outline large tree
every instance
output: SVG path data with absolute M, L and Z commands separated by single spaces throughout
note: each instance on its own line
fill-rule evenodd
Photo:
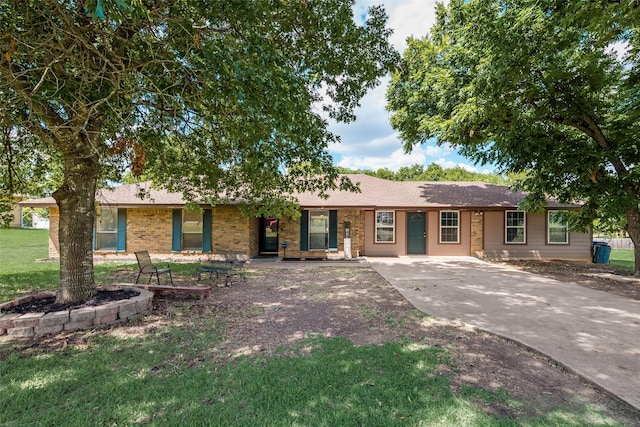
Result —
M 85 299 L 95 293 L 91 241 L 95 215 L 95 194 L 97 183 L 127 165 L 134 174 L 144 174 L 170 190 L 185 192 L 187 199 L 220 203 L 224 197 L 244 200 L 248 205 L 282 208 L 292 207 L 292 200 L 283 195 L 301 191 L 321 191 L 338 186 L 349 187 L 349 183 L 340 181 L 326 147 L 338 138 L 327 131 L 326 116 L 348 122 L 360 99 L 397 60 L 395 51 L 389 46 L 385 11 L 373 6 L 364 25 L 355 23 L 350 2 L 339 0 L 49 0 L 35 1 L 1 0 L 0 9 L 0 115 L 12 116 L 14 125 L 38 137 L 44 151 L 58 154 L 63 169 L 63 182 L 53 194 L 60 209 L 60 281 L 57 300 L 63 302 Z
M 640 163 L 640 55 L 640 7 L 637 1 L 551 1 L 452 0 L 448 6 L 438 5 L 437 21 L 426 38 L 410 40 L 399 71 L 395 73 L 388 91 L 388 108 L 393 111 L 392 124 L 399 131 L 407 149 L 431 138 L 450 143 L 475 161 L 496 163 L 503 172 L 525 173 L 519 187 L 531 191 L 525 207 L 540 208 L 549 195 L 565 202 L 583 202 L 579 225 L 585 226 L 597 215 L 626 218 L 626 229 L 635 244 L 636 274 L 640 274 Z
M 26 129 L 15 126 L 15 117 L 11 115 L 2 115 L 0 119 L 0 227 L 7 225 L 15 219 L 11 213 L 14 203 L 14 196 L 22 196 L 43 197 L 51 192 L 55 183 L 60 179 L 59 168 L 52 167 L 52 153 L 42 149 L 38 139 Z
M 33 197 L 41 197 L 51 193 L 54 184 L 59 178 L 59 168 L 52 167 L 52 161 L 51 154 L 40 149 L 39 140 L 25 129 L 14 126 L 11 117 L 0 117 L 0 227 L 7 226 L 17 218 L 11 213 L 15 202 L 14 197 L 29 195 Z

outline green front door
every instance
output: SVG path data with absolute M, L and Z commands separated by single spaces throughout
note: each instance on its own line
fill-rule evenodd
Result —
M 424 212 L 407 212 L 407 254 L 418 254 L 422 255 L 426 254 L 426 216 Z
M 260 217 L 260 254 L 278 254 L 278 219 L 273 217 Z

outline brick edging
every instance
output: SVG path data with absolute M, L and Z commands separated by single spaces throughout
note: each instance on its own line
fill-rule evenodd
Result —
M 128 289 L 141 292 L 138 296 L 93 307 L 87 307 L 47 313 L 27 313 L 23 314 L 11 313 L 0 313 L 0 335 L 7 335 L 15 337 L 29 337 L 88 328 L 126 320 L 135 315 L 150 313 L 152 309 L 153 292 L 142 289 L 136 289 L 129 287 L 120 287 L 116 289 Z M 35 299 L 55 296 L 55 292 L 46 292 L 31 296 L 24 297 L 0 305 L 0 309 L 21 304 Z

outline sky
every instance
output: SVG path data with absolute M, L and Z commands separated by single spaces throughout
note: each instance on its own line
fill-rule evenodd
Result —
M 355 112 L 357 118 L 355 122 L 347 123 L 331 123 L 330 130 L 341 138 L 341 143 L 329 146 L 329 150 L 334 159 L 334 164 L 351 169 L 369 169 L 374 170 L 385 168 L 396 171 L 401 167 L 417 164 L 425 166 L 435 162 L 444 168 L 460 166 L 470 171 L 486 173 L 494 171 L 491 165 L 475 165 L 469 160 L 458 155 L 455 150 L 445 144 L 437 146 L 435 140 L 420 146 L 415 146 L 411 154 L 405 154 L 398 133 L 389 125 L 390 114 L 385 108 L 386 102 L 385 95 L 389 80 L 387 76 L 379 86 L 369 92 L 361 101 L 361 106 Z M 357 0 L 353 10 L 356 19 L 365 16 L 367 10 L 370 5 L 383 4 L 389 18 L 387 26 L 395 30 L 389 41 L 402 53 L 406 46 L 406 39 L 410 36 L 419 38 L 426 35 L 435 21 L 435 0 Z

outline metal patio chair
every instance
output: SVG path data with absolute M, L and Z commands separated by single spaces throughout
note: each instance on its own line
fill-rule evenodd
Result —
M 158 285 L 160 285 L 159 275 L 164 273 L 168 273 L 170 280 L 171 286 L 173 284 L 170 266 L 166 262 L 166 267 L 162 268 L 158 268 L 151 260 L 148 251 L 140 251 L 135 253 L 139 267 L 139 272 L 135 283 L 137 284 L 141 275 L 144 274 L 150 274 L 149 278 L 148 283 L 150 283 L 153 275 L 156 275 Z

